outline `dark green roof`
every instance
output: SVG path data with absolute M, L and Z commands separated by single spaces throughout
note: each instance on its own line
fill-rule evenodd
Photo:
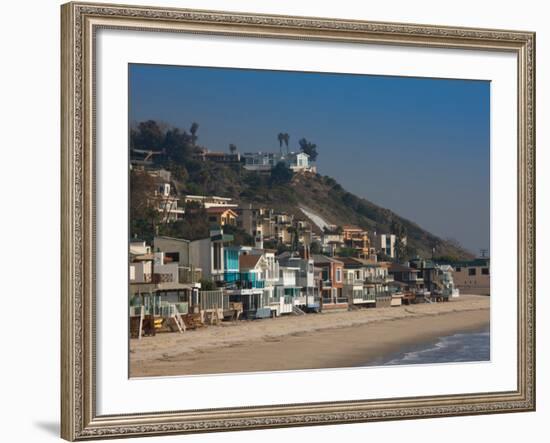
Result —
M 234 240 L 234 236 L 230 234 L 219 234 L 211 237 L 211 240 L 214 241 L 230 242 Z

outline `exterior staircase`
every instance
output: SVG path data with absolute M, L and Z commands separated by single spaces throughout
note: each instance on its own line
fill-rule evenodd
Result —
M 303 310 L 296 306 L 293 306 L 292 311 L 293 314 L 299 316 L 306 315 L 306 314 Z

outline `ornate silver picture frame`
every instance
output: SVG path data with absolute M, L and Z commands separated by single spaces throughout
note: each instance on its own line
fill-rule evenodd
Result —
M 62 103 L 61 126 L 62 171 L 61 184 L 62 291 L 61 432 L 63 438 L 71 441 L 101 438 L 223 431 L 435 417 L 531 411 L 535 410 L 535 34 L 531 32 L 446 27 L 442 26 L 355 21 L 351 20 L 262 15 L 243 13 L 141 7 L 73 2 L 61 6 L 62 35 L 61 46 Z M 97 411 L 96 334 L 96 251 L 100 246 L 96 234 L 96 87 L 96 34 L 101 28 L 124 31 L 176 33 L 339 43 L 374 44 L 404 47 L 463 49 L 512 53 L 517 57 L 517 199 L 517 389 L 500 392 L 486 392 L 379 399 L 352 400 L 259 406 L 165 410 L 137 413 L 130 410 L 118 415 L 98 415 Z

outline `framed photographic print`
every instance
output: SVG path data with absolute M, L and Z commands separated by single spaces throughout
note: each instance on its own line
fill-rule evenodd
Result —
M 527 411 L 535 409 L 535 34 L 527 32 L 82 3 L 62 5 L 62 437 L 69 440 L 185 433 Z

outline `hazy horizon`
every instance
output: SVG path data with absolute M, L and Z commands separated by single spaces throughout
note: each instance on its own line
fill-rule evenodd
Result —
M 199 123 L 199 143 L 214 151 L 227 151 L 230 143 L 236 144 L 240 152 L 279 152 L 278 132 L 290 133 L 289 150 L 298 151 L 298 140 L 304 137 L 317 145 L 318 155 L 317 166 L 319 174 L 332 176 L 347 190 L 391 210 L 443 238 L 454 238 L 476 255 L 480 249 L 489 249 L 490 193 L 490 82 L 484 81 L 253 70 L 230 68 L 205 68 L 130 64 L 129 86 L 130 121 L 156 120 L 187 130 L 193 121 Z

